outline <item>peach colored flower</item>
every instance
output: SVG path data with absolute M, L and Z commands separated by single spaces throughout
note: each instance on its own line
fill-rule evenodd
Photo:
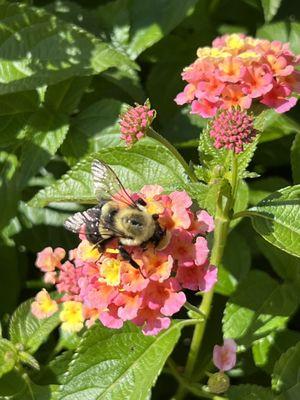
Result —
M 42 319 L 47 318 L 51 316 L 56 312 L 58 311 L 58 306 L 55 300 L 51 299 L 51 298 L 48 292 L 45 289 L 41 289 L 43 290 L 36 294 L 35 300 L 31 305 L 31 311 L 34 316 L 39 319 Z
M 41 271 L 46 272 L 51 272 L 55 270 L 55 268 L 60 266 L 61 264 L 61 260 L 65 257 L 66 253 L 64 249 L 59 247 L 53 250 L 50 246 L 45 248 L 41 252 L 37 253 L 37 258 L 35 264 Z

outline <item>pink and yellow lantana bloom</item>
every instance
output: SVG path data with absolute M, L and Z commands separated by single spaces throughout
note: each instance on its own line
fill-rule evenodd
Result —
M 300 73 L 296 68 L 300 63 L 300 58 L 293 53 L 287 43 L 257 39 L 240 34 L 229 34 L 215 39 L 210 47 L 199 48 L 197 52 L 197 59 L 189 66 L 185 68 L 182 74 L 182 79 L 188 83 L 182 92 L 178 94 L 175 100 L 178 105 L 191 104 L 191 113 L 200 115 L 204 118 L 213 118 L 219 110 L 227 110 L 239 106 L 241 110 L 246 110 L 256 103 L 260 103 L 280 113 L 286 112 L 296 105 L 297 99 L 292 93 L 300 94 Z
M 81 330 L 85 323 L 88 328 L 98 320 L 106 327 L 118 329 L 122 327 L 125 321 L 129 321 L 141 327 L 144 335 L 154 335 L 169 327 L 171 321 L 170 317 L 179 311 L 186 301 L 184 289 L 204 292 L 210 290 L 217 280 L 217 269 L 209 263 L 209 250 L 206 235 L 214 229 L 213 219 L 204 209 L 196 214 L 191 211 L 192 202 L 187 193 L 176 191 L 168 195 L 163 194 L 163 187 L 156 185 L 143 186 L 140 193 L 132 195 L 143 198 L 147 203 L 148 212 L 159 214 L 159 223 L 166 231 L 163 248 L 159 249 L 149 244 L 145 250 L 135 246 L 125 248 L 140 268 L 135 268 L 120 256 L 116 241 L 111 241 L 105 250 L 101 253 L 81 235 L 81 241 L 78 247 L 70 251 L 68 260 L 61 262 L 64 255 L 62 249 L 45 249 L 39 253 L 36 264 L 39 269 L 45 273 L 45 279 L 49 283 L 49 273 L 58 293 L 62 296 L 57 302 L 62 304 L 60 315 L 63 329 L 75 332 Z M 41 296 L 45 297 L 47 292 L 44 290 L 37 295 L 31 310 L 37 318 L 49 317 L 51 308 L 49 302 L 45 312 L 41 312 L 40 300 Z M 57 304 L 54 302 L 53 312 L 57 312 Z M 53 301 L 47 297 L 48 302 Z

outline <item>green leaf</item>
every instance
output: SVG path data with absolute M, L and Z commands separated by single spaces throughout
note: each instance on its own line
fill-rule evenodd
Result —
M 300 389 L 300 342 L 294 347 L 292 347 L 283 354 L 276 363 L 273 372 L 272 387 L 275 391 L 280 392 L 280 396 L 278 396 L 278 400 L 290 400 L 297 399 Z
M 86 77 L 73 77 L 66 80 L 57 84 L 51 85 L 47 88 L 44 101 L 46 108 L 55 110 L 59 110 L 65 114 L 71 114 L 77 107 L 84 93 L 90 85 L 92 78 L 84 76 Z
M 10 338 L 13 343 L 21 343 L 24 347 L 25 350 L 32 354 L 39 348 L 42 343 L 46 341 L 49 335 L 60 323 L 58 312 L 49 318 L 38 320 L 31 312 L 31 306 L 32 300 L 28 300 L 21 304 L 14 313 L 10 321 L 9 330 Z
M 20 194 L 19 189 L 15 175 L 17 168 L 18 164 L 18 160 L 16 156 L 12 154 L 5 152 L 0 152 L 0 206 L 1 210 L 0 217 L 0 229 L 2 229 L 15 214 L 17 209 L 17 205 L 19 198 Z
M 20 260 L 18 260 L 18 255 L 15 248 L 2 245 L 0 247 L 0 312 L 1 314 L 13 311 L 16 307 L 19 295 L 20 289 L 20 274 L 18 266 Z
M 299 258 L 291 255 L 271 245 L 271 244 L 259 237 L 255 240 L 262 254 L 266 257 L 277 274 L 283 279 L 292 283 L 300 284 L 300 263 Z
M 264 25 L 257 30 L 256 37 L 271 40 L 269 41 L 278 40 L 284 42 L 289 42 L 288 26 L 289 25 L 284 22 L 278 22 L 270 24 Z
M 265 273 L 260 271 L 251 271 L 245 279 L 243 279 L 234 294 L 229 298 L 224 312 L 223 323 L 223 327 L 224 337 L 235 339 L 242 345 L 248 346 L 260 338 L 266 336 L 275 330 L 284 328 L 289 318 L 296 310 L 298 303 L 296 292 L 294 286 L 287 284 L 279 284 Z
M 6 148 L 10 146 L 14 149 L 17 147 L 19 141 L 25 137 L 24 127 L 26 126 L 28 119 L 31 115 L 31 113 L 19 113 L 15 114 L 11 113 L 11 115 L 0 115 L 0 148 Z
M 77 164 L 65 175 L 53 185 L 41 191 L 30 201 L 29 205 L 35 207 L 42 207 L 52 202 L 65 202 L 69 201 L 83 203 L 96 203 L 90 171 L 92 159 L 100 159 L 111 165 L 126 188 L 136 191 L 140 190 L 145 184 L 159 184 L 163 186 L 166 191 L 182 187 L 187 183 L 187 178 L 183 167 L 168 149 L 160 145 L 154 146 L 144 145 L 141 143 L 128 150 L 122 147 L 117 147 L 109 149 L 105 149 L 84 159 Z
M 19 245 L 25 246 L 28 252 L 36 253 L 47 246 L 56 247 L 72 248 L 77 245 L 76 238 L 68 234 L 66 230 L 61 228 L 65 220 L 72 214 L 81 210 L 79 207 L 72 204 L 52 204 L 51 207 L 39 208 L 32 208 L 22 202 L 19 202 L 18 216 L 21 223 L 21 229 L 17 232 L 13 234 L 13 240 Z
M 262 134 L 260 138 L 260 143 L 268 142 L 296 133 L 300 133 L 300 126 L 298 122 L 289 117 L 285 115 L 276 113 L 274 110 L 267 110 L 262 113 L 265 117 L 263 123 L 263 130 Z
M 249 191 L 247 183 L 243 180 L 241 178 L 238 183 L 236 198 L 234 206 L 234 213 L 237 213 L 246 210 L 248 205 L 249 197 Z M 236 219 L 232 221 L 231 220 L 230 226 L 231 228 L 237 225 L 240 220 L 241 219 Z
M 227 394 L 228 400 L 274 400 L 273 393 L 272 395 L 271 389 L 263 387 L 256 385 L 240 385 L 236 386 L 231 386 Z
M 26 382 L 24 380 L 24 375 L 22 378 L 19 373 L 17 378 L 10 373 L 4 376 L 4 378 L 8 377 L 9 381 L 13 376 L 13 382 L 9 382 L 10 386 L 13 386 L 13 391 L 4 395 L 0 395 L 0 400 L 48 400 L 52 399 L 51 394 L 55 386 L 41 386 L 36 384 L 30 380 L 28 376 L 25 376 Z M 15 383 L 17 383 L 17 387 L 15 387 Z
M 113 147 L 121 145 L 120 136 L 120 129 L 118 121 L 121 113 L 125 111 L 126 105 L 116 100 L 110 99 L 103 99 L 91 105 L 78 114 L 72 121 L 67 137 L 62 147 L 62 152 L 67 159 L 69 164 L 73 165 L 81 158 L 93 152 L 93 153 L 108 147 Z
M 216 292 L 226 296 L 232 295 L 238 284 L 248 273 L 250 268 L 251 262 L 251 256 L 250 249 L 246 241 L 243 236 L 237 233 L 233 230 L 230 234 L 228 238 L 224 252 L 223 259 L 218 269 L 218 279 L 217 283 L 215 287 Z
M 270 335 L 255 342 L 252 347 L 252 351 L 255 365 L 261 368 L 268 373 L 271 374 L 273 370 L 274 366 L 276 362 L 281 356 L 285 352 L 292 346 L 296 345 L 300 340 L 300 333 L 295 331 L 289 330 L 283 330 L 285 331 L 271 333 Z
M 62 114 L 55 114 L 45 109 L 41 109 L 29 119 L 26 131 L 26 139 L 23 145 L 20 163 L 20 167 L 17 173 L 18 177 L 18 184 L 19 188 L 24 188 L 30 178 L 36 174 L 41 167 L 46 165 L 51 158 L 56 152 L 63 142 L 67 134 L 68 128 L 68 120 L 66 116 Z
M 116 0 L 98 8 L 97 15 L 100 21 L 100 25 L 106 33 L 107 37 L 116 48 L 125 51 L 133 60 L 146 49 L 158 41 L 176 27 L 186 16 L 192 12 L 198 0 L 187 0 L 183 2 L 179 0 L 146 0 L 142 2 L 138 0 Z
M 276 14 L 280 6 L 281 2 L 281 0 L 261 0 L 262 5 L 264 13 L 264 17 L 266 22 L 270 22 Z
M 8 372 L 13 369 L 17 361 L 17 353 L 15 348 L 13 344 L 9 341 L 1 338 L 0 341 L 0 377 L 1 377 Z
M 63 22 L 54 16 L 42 10 L 18 4 L 2 4 L 0 8 L 1 31 L 0 36 L 0 44 L 2 63 L 0 75 L 1 80 L 0 89 L 1 94 L 18 91 L 30 90 L 42 86 L 56 83 L 74 76 L 97 74 L 113 66 L 123 69 L 133 68 L 137 66 L 125 56 L 97 38 L 74 25 Z
M 299 184 L 300 182 L 300 133 L 298 133 L 295 137 L 291 149 L 291 164 L 292 168 L 293 180 L 294 184 Z
M 143 335 L 138 327 L 128 324 L 119 330 L 108 329 L 98 323 L 85 333 L 69 367 L 68 371 L 65 375 L 64 381 L 55 394 L 55 400 L 69 400 L 73 399 L 82 400 L 89 398 L 96 400 L 104 399 L 119 400 L 120 396 L 125 399 L 144 399 L 158 376 L 167 358 L 173 349 L 180 336 L 180 324 L 174 323 L 169 329 L 154 337 Z
M 31 90 L 33 91 L 29 91 L 19 92 L 17 97 L 13 94 L 7 94 L 0 96 L 0 115 L 14 115 L 14 118 L 18 118 L 19 116 L 15 114 L 23 113 L 32 112 L 36 111 L 39 106 L 40 100 L 37 91 Z
M 290 27 L 290 36 L 289 40 L 292 51 L 294 51 L 295 54 L 299 54 L 300 52 L 299 36 L 300 32 L 300 23 L 298 22 L 291 22 Z
M 247 212 L 252 219 L 253 228 L 268 241 L 283 250 L 293 255 L 300 257 L 300 185 L 283 188 L 272 194 L 262 201 L 257 206 L 250 208 Z
M 282 188 L 288 186 L 289 182 L 285 179 L 281 177 L 273 176 L 271 177 L 261 178 L 257 180 L 249 182 L 250 193 L 249 194 L 249 202 L 251 205 L 255 205 L 261 201 L 273 192 Z

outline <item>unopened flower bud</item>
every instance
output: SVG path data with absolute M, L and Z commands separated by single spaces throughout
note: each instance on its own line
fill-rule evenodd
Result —
M 120 117 L 121 138 L 126 142 L 127 147 L 130 147 L 144 136 L 147 129 L 151 124 L 156 115 L 156 111 L 150 108 L 150 104 L 147 100 L 144 105 L 135 104 L 135 107 L 131 107 L 123 114 Z
M 212 374 L 209 379 L 208 381 L 208 385 L 209 389 L 212 393 L 219 394 L 226 392 L 229 389 L 230 385 L 230 380 L 228 376 L 223 372 L 217 372 L 219 373 Z

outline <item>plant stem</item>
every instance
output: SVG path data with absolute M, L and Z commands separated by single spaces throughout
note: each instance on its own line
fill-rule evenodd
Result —
M 147 136 L 151 137 L 162 144 L 163 145 L 168 148 L 168 149 L 175 157 L 178 160 L 185 170 L 187 174 L 192 181 L 193 182 L 198 182 L 198 180 L 193 171 L 179 152 L 171 143 L 157 132 L 151 127 L 150 126 L 147 130 Z
M 211 264 L 217 267 L 219 266 L 222 258 L 229 230 L 230 220 L 230 213 L 234 205 L 238 182 L 238 165 L 236 155 L 233 153 L 231 173 L 231 196 L 227 201 L 223 208 L 222 195 L 220 192 L 217 204 L 215 222 L 214 241 L 211 258 Z M 197 359 L 200 350 L 204 335 L 208 318 L 210 314 L 214 291 L 214 287 L 209 291 L 204 294 L 199 310 L 205 315 L 205 319 L 202 323 L 195 326 L 184 375 L 185 379 L 192 380 Z M 183 400 L 188 389 L 181 383 L 175 396 L 176 400 Z

